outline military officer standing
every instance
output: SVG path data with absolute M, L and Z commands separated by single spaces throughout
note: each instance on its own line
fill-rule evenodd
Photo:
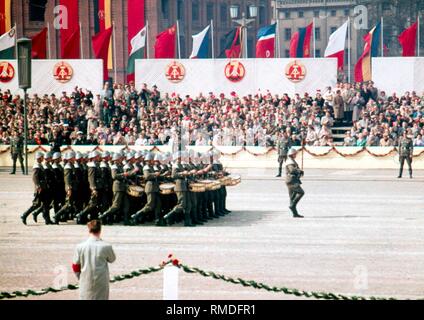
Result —
M 290 201 L 290 207 L 289 207 L 293 214 L 293 218 L 303 218 L 303 216 L 299 215 L 297 209 L 297 203 L 301 200 L 305 193 L 301 186 L 302 183 L 300 179 L 304 174 L 303 170 L 301 170 L 299 166 L 295 160 L 297 153 L 296 149 L 291 148 L 288 153 L 288 159 L 286 163 L 286 184 L 288 188 L 289 195 Z
M 22 136 L 19 136 L 17 130 L 13 131 L 12 136 L 10 140 L 10 147 L 11 155 L 13 163 L 13 168 L 11 173 L 9 174 L 14 175 L 16 172 L 16 164 L 18 158 L 21 165 L 22 173 L 25 174 L 25 169 L 24 165 L 23 158 L 24 140 Z
M 43 216 L 46 224 L 52 224 L 49 214 L 49 207 L 50 203 L 48 201 L 48 188 L 47 181 L 44 169 L 42 163 L 44 159 L 44 154 L 41 152 L 37 152 L 35 156 L 35 163 L 33 167 L 33 173 L 32 178 L 34 185 L 34 198 L 32 206 L 21 216 L 22 221 L 25 225 L 27 224 L 26 220 L 29 215 L 36 210 L 42 206 Z
M 398 178 L 402 178 L 403 173 L 403 169 L 405 161 L 407 162 L 409 169 L 410 178 L 413 179 L 412 175 L 413 171 L 412 171 L 413 149 L 413 141 L 409 135 L 409 131 L 408 133 L 406 130 L 403 132 L 403 136 L 399 139 L 398 151 L 399 149 L 399 155 L 400 167 L 399 174 Z
M 280 135 L 277 144 L 278 160 L 279 166 L 278 173 L 276 177 L 281 177 L 282 175 L 282 171 L 283 163 L 287 161 L 287 155 L 289 150 L 292 146 L 292 142 L 291 139 L 286 131 L 283 131 Z

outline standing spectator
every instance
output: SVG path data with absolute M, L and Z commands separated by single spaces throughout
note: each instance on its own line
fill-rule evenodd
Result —
M 334 117 L 336 122 L 342 122 L 344 119 L 344 114 L 345 104 L 340 90 L 337 90 L 336 95 L 334 98 L 333 108 L 334 110 Z
M 89 232 L 89 239 L 79 244 L 76 249 L 73 260 L 72 268 L 79 280 L 80 290 L 80 300 L 109 300 L 109 271 L 108 264 L 113 263 L 116 259 L 114 251 L 111 245 L 105 242 L 100 238 L 101 232 L 101 222 L 98 220 L 93 220 L 87 224 Z

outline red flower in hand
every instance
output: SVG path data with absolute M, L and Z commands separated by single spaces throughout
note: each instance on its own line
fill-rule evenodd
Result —
M 174 259 L 173 261 L 172 259 L 172 263 L 174 266 L 178 266 L 179 264 L 179 260 L 178 259 Z

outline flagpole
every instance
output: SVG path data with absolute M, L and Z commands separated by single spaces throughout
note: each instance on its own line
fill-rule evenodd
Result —
M 316 41 L 315 26 L 315 18 L 313 18 L 313 51 L 314 51 L 313 53 L 313 57 L 316 58 Z
M 146 24 L 146 47 L 147 53 L 146 55 L 147 59 L 150 59 L 150 54 L 149 39 L 150 41 L 149 36 L 149 23 L 147 19 Z
M 214 46 L 214 27 L 213 18 L 211 21 L 211 36 L 212 52 L 212 59 L 215 59 Z
M 84 59 L 83 46 L 82 31 L 82 25 L 80 21 L 79 25 L 80 29 L 80 49 L 81 59 Z
M 178 59 L 181 59 L 180 41 L 180 35 L 179 20 L 177 20 L 177 41 L 178 55 Z
M 51 42 L 50 29 L 50 25 L 48 21 L 47 25 L 47 29 L 48 43 L 47 42 L 48 47 L 48 51 L 49 59 L 52 59 L 51 54 Z
M 381 57 L 384 57 L 384 19 L 385 18 L 381 17 Z
M 117 64 L 116 47 L 116 28 L 114 20 L 112 23 L 113 29 L 113 55 L 114 73 L 114 82 L 117 83 Z
M 349 16 L 348 21 L 348 82 L 351 83 L 351 21 Z
M 418 15 L 417 20 L 417 26 L 418 30 L 417 35 L 418 33 L 418 40 L 417 38 L 418 44 L 418 49 L 417 51 L 418 55 L 419 58 L 420 54 L 420 15 Z

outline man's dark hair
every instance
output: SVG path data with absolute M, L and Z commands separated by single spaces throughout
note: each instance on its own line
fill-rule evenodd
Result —
M 88 225 L 89 233 L 93 234 L 97 234 L 100 233 L 101 229 L 101 221 L 99 220 L 93 220 L 89 222 L 88 221 L 87 227 Z

